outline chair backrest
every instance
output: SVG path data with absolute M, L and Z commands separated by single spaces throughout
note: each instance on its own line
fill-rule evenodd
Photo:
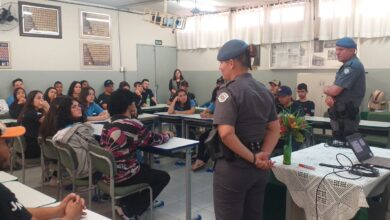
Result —
M 51 159 L 58 160 L 59 157 L 58 152 L 53 142 L 54 142 L 51 137 L 45 139 L 44 141 L 42 137 L 38 137 L 38 142 L 41 148 L 41 150 L 45 158 Z
M 110 152 L 105 151 L 104 149 L 99 147 L 89 145 L 89 151 L 90 157 L 92 164 L 92 166 L 95 170 L 100 172 L 105 175 L 109 176 L 113 175 L 114 176 L 116 175 L 117 169 L 115 160 L 113 154 Z M 112 170 L 112 175 L 111 173 L 111 168 Z
M 76 170 L 78 166 L 78 163 L 76 154 L 72 147 L 69 146 L 69 145 L 57 142 L 54 142 L 55 147 L 57 148 L 61 163 L 64 167 L 70 170 Z
M 15 151 L 15 152 L 20 153 L 24 153 L 26 149 L 26 142 L 24 136 L 18 136 L 20 137 L 16 137 L 13 142 L 13 147 Z
M 367 120 L 375 121 L 390 122 L 390 112 L 369 112 L 367 118 Z

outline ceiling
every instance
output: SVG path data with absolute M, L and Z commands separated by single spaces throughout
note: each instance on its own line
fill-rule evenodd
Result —
M 113 7 L 121 9 L 128 9 L 134 11 L 143 12 L 145 8 L 162 12 L 164 11 L 164 0 L 75 0 L 78 2 L 86 3 L 90 3 L 107 6 Z M 220 11 L 225 11 L 234 8 L 241 8 L 245 7 L 256 6 L 265 2 L 276 2 L 279 0 L 196 0 L 196 6 L 201 10 L 207 11 L 210 10 L 219 12 Z M 188 16 L 193 15 L 191 11 L 195 6 L 195 0 L 167 0 L 167 12 L 171 14 L 183 16 Z

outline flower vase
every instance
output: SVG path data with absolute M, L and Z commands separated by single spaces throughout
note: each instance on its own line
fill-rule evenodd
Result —
M 283 150 L 283 164 L 287 165 L 291 165 L 291 161 L 292 147 L 292 134 L 289 134 L 286 139 L 285 142 Z

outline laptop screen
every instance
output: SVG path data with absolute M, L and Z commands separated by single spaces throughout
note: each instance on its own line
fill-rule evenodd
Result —
M 370 149 L 366 142 L 364 140 L 360 133 L 355 133 L 355 134 L 347 136 L 346 138 L 357 158 L 360 162 L 362 162 L 369 159 L 373 157 L 373 154 Z

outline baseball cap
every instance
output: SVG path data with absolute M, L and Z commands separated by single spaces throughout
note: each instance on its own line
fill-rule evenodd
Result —
M 104 87 L 106 87 L 110 86 L 114 84 L 112 80 L 107 80 L 105 81 L 104 82 Z
M 274 84 L 278 86 L 282 85 L 281 84 L 280 80 L 277 80 L 275 79 L 270 81 L 269 80 L 269 84 Z
M 224 61 L 232 59 L 237 57 L 245 52 L 249 45 L 243 41 L 241 40 L 234 39 L 227 42 L 222 46 L 218 53 L 217 58 L 218 61 Z
M 352 48 L 356 49 L 357 47 L 356 43 L 355 42 L 352 38 L 348 37 L 343 37 L 345 38 L 342 38 L 336 41 L 336 46 L 338 46 L 346 48 Z
M 282 96 L 281 97 L 292 95 L 292 91 L 290 87 L 286 86 L 281 86 L 278 92 L 278 96 Z
M 22 136 L 25 132 L 26 131 L 24 127 L 22 126 L 8 127 L 7 128 L 5 124 L 1 123 L 0 124 L 0 138 L 10 138 Z
M 308 91 L 307 86 L 305 83 L 300 83 L 299 85 L 298 83 L 297 89 L 300 90 L 305 90 L 307 92 Z

